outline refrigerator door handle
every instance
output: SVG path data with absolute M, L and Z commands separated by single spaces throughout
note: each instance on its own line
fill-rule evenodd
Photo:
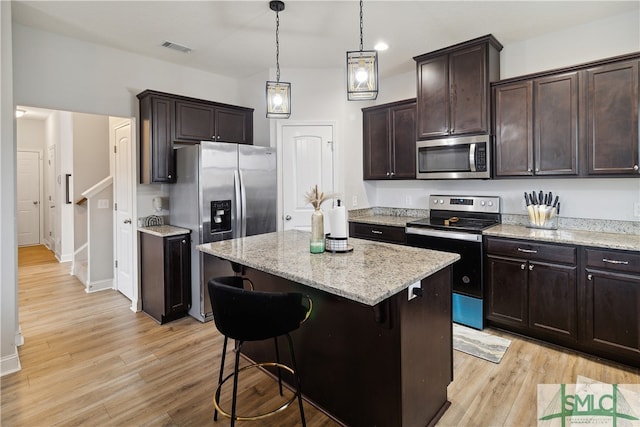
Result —
M 234 171 L 234 181 L 235 203 L 234 209 L 235 211 L 235 225 L 233 229 L 232 237 L 234 238 L 243 237 L 244 231 L 242 227 L 242 223 L 241 219 L 243 214 L 242 204 L 242 192 L 240 176 L 239 172 L 236 168 Z
M 246 217 L 247 213 L 246 210 L 246 191 L 242 174 L 242 170 L 239 171 L 240 190 L 241 196 L 240 211 L 241 217 L 240 215 L 241 229 L 240 227 L 241 233 L 241 237 L 246 237 L 247 218 Z

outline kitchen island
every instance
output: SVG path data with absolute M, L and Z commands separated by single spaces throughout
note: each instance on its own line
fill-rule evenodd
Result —
M 447 386 L 452 380 L 451 265 L 460 255 L 350 238 L 351 253 L 309 254 L 310 232 L 286 231 L 199 245 L 200 251 L 244 266 L 243 274 L 252 280 L 257 290 L 302 292 L 310 296 L 314 303 L 312 316 L 293 335 L 297 362 L 301 374 L 303 393 L 306 399 L 346 426 L 422 426 L 434 424 L 448 407 Z M 255 361 L 272 360 L 273 346 L 270 341 L 247 343 L 243 348 L 244 355 Z

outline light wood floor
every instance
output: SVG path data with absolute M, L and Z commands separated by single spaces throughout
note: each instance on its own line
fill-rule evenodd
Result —
M 113 290 L 86 295 L 83 286 L 69 273 L 70 265 L 57 263 L 50 252 L 42 247 L 19 248 L 19 305 L 20 325 L 26 342 L 19 350 L 22 370 L 1 378 L 1 425 L 6 427 L 41 426 L 228 426 L 228 419 L 222 418 L 213 423 L 211 398 L 215 388 L 222 340 L 212 323 L 203 324 L 189 317 L 161 326 L 144 314 L 131 312 L 128 299 Z M 536 396 L 538 384 L 575 383 L 579 375 L 607 383 L 640 383 L 640 370 L 608 363 L 497 331 L 492 331 L 513 341 L 501 363 L 495 364 L 454 351 L 454 381 L 448 389 L 451 405 L 437 426 L 536 426 Z M 274 380 L 256 370 L 249 370 L 243 385 L 240 410 L 252 412 L 269 396 L 273 396 Z M 297 407 L 292 407 L 266 421 L 237 423 L 241 426 L 299 426 Z M 309 427 L 337 426 L 337 424 L 305 402 L 305 411 Z

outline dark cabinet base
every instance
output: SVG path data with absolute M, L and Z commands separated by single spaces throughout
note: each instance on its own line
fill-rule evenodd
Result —
M 435 424 L 449 405 L 447 398 L 447 386 L 452 380 L 451 269 L 447 268 L 422 281 L 423 297 L 408 301 L 406 290 L 373 307 L 364 305 L 259 271 L 247 268 L 246 274 L 254 283 L 256 290 L 291 291 L 303 292 L 313 298 L 313 311 L 310 319 L 292 334 L 298 368 L 301 374 L 302 391 L 305 398 L 340 422 L 350 426 L 422 426 Z M 268 340 L 261 342 L 246 342 L 243 348 L 245 355 L 255 361 L 273 360 L 273 342 Z
M 190 239 L 189 234 L 166 237 L 161 237 L 142 232 L 140 232 L 140 255 L 142 311 L 161 324 L 183 317 L 187 314 L 190 307 L 191 296 Z

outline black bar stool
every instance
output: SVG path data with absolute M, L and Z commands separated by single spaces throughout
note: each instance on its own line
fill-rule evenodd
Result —
M 225 336 L 223 348 L 218 384 L 213 401 L 214 405 L 214 421 L 219 413 L 231 419 L 231 426 L 235 425 L 236 420 L 245 421 L 262 419 L 275 414 L 289 406 L 296 398 L 298 399 L 302 425 L 306 426 L 301 395 L 300 377 L 297 370 L 292 339 L 290 333 L 298 328 L 309 316 L 312 310 L 312 299 L 300 293 L 287 293 L 246 290 L 242 287 L 247 280 L 253 286 L 249 279 L 235 276 L 213 278 L 208 282 L 208 286 L 215 326 Z M 252 367 L 277 367 L 280 395 L 283 395 L 280 370 L 284 369 L 294 375 L 296 386 L 296 392 L 292 398 L 276 409 L 259 415 L 241 416 L 236 413 L 238 372 Z M 239 370 L 239 358 L 243 342 L 264 340 L 274 338 L 276 354 L 276 362 L 265 362 L 248 365 Z M 234 368 L 234 372 L 223 378 L 223 371 L 228 338 L 235 339 L 237 343 Z M 233 376 L 233 387 L 232 406 L 230 414 L 222 409 L 219 402 L 221 386 Z M 277 337 L 286 335 L 292 360 L 292 367 L 280 363 L 277 341 Z

